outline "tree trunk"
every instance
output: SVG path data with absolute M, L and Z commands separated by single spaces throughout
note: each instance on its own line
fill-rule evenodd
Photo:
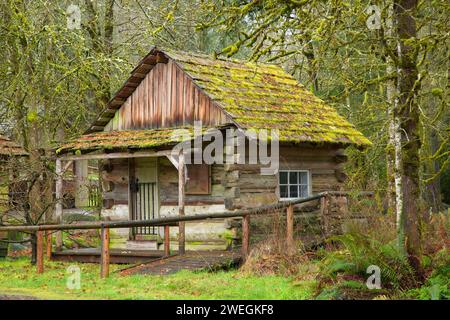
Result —
M 396 140 L 398 129 L 398 122 L 394 114 L 396 103 L 397 93 L 395 80 L 390 78 L 386 85 L 386 97 L 388 106 L 388 110 L 387 114 L 388 118 L 388 141 L 386 149 L 387 177 L 387 209 L 388 213 L 394 213 L 398 212 L 396 207 L 397 199 L 397 195 L 401 196 L 401 192 L 396 193 L 396 188 L 397 184 L 400 184 L 401 176 L 399 173 L 400 164 L 395 160 L 397 159 L 396 155 L 401 153 L 399 152 L 401 145 L 398 138 Z M 393 10 L 392 6 L 389 6 L 388 11 L 388 17 L 386 20 L 387 27 L 386 34 L 388 38 L 392 38 L 393 33 L 394 33 L 392 21 Z M 388 53 L 386 55 L 386 62 L 387 66 L 386 71 L 387 75 L 393 74 L 395 70 L 394 63 Z M 401 197 L 397 200 L 402 201 Z
M 415 20 L 417 7 L 417 0 L 395 0 L 394 5 L 394 11 L 398 41 L 397 46 L 397 87 L 398 97 L 394 115 L 399 121 L 399 131 L 402 146 L 401 159 L 402 178 L 401 183 L 401 191 L 403 198 L 399 214 L 399 240 L 402 241 L 402 232 L 405 237 L 405 247 L 411 264 L 419 275 L 420 268 L 420 253 L 421 255 L 419 216 L 420 187 L 419 180 L 419 160 L 420 138 L 418 130 L 419 126 L 419 114 L 416 97 L 416 93 L 418 89 L 418 73 L 415 48 L 408 41 L 416 39 L 417 31 Z
M 32 265 L 36 265 L 37 259 L 37 234 L 34 232 L 30 234 L 31 246 L 31 263 Z
M 424 222 L 428 222 L 430 217 L 431 212 L 435 213 L 439 212 L 442 208 L 442 202 L 440 180 L 440 176 L 438 176 L 430 182 L 424 184 L 422 192 L 424 201 L 426 202 L 426 209 L 423 214 Z M 438 151 L 440 144 L 439 138 L 436 130 L 432 128 L 426 134 L 428 135 L 423 138 L 428 138 L 429 142 L 429 147 L 426 152 L 432 155 Z M 439 173 L 440 169 L 440 165 L 438 160 L 433 159 L 428 161 L 425 161 L 423 169 L 425 177 L 434 176 Z

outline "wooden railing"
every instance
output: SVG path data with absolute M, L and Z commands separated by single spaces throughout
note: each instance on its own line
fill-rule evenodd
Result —
M 159 226 L 164 226 L 164 252 L 165 256 L 170 256 L 170 240 L 169 235 L 170 227 L 180 222 L 208 220 L 211 219 L 234 218 L 239 217 L 243 218 L 242 229 L 242 254 L 244 259 L 248 258 L 250 243 L 250 217 L 253 216 L 272 214 L 286 210 L 286 241 L 288 253 L 292 255 L 295 251 L 294 232 L 294 206 L 300 204 L 324 198 L 330 195 L 337 196 L 345 196 L 349 193 L 341 192 L 325 192 L 308 197 L 290 201 L 285 201 L 270 205 L 263 206 L 255 208 L 238 210 L 231 212 L 222 212 L 184 216 L 167 217 L 150 220 L 122 221 L 113 221 L 91 222 L 80 224 L 57 224 L 35 225 L 4 225 L 0 226 L 0 231 L 12 231 L 33 232 L 37 232 L 37 272 L 41 274 L 44 270 L 44 234 L 46 238 L 47 248 L 47 256 L 51 258 L 51 237 L 52 231 L 95 229 L 101 229 L 101 278 L 108 277 L 109 273 L 110 249 L 110 240 L 109 229 L 114 228 L 125 228 Z

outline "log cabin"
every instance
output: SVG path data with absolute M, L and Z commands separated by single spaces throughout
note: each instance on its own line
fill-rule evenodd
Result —
M 12 159 L 16 159 L 19 157 L 23 157 L 28 156 L 28 153 L 18 144 L 4 136 L 0 135 L 0 223 L 3 223 L 6 218 L 6 214 L 10 209 L 12 203 L 19 199 L 15 199 L 17 195 L 13 191 L 11 177 L 14 173 L 12 171 L 12 166 L 8 164 Z M 0 258 L 5 257 L 7 253 L 8 244 L 4 242 L 0 242 Z M 6 239 L 8 236 L 7 232 L 0 232 L 0 239 Z
M 20 185 L 24 183 L 20 181 L 12 181 L 11 176 L 17 176 L 18 173 L 14 171 L 14 164 L 13 162 L 20 158 L 29 156 L 28 152 L 21 146 L 17 143 L 6 137 L 0 134 L 0 205 L 14 201 L 15 196 L 13 191 L 19 191 L 15 188 L 20 187 Z M 12 185 L 15 183 L 15 186 Z M 2 213 L 0 210 L 0 214 Z
M 57 149 L 57 171 L 60 176 L 64 167 L 62 162 L 100 160 L 100 175 L 103 203 L 101 211 L 102 219 L 117 220 L 139 220 L 178 215 L 221 212 L 270 204 L 289 199 L 299 198 L 329 190 L 340 190 L 345 177 L 342 166 L 346 159 L 343 149 L 351 145 L 364 148 L 371 142 L 333 108 L 307 90 L 294 78 L 278 66 L 227 59 L 218 59 L 203 55 L 164 50 L 154 47 L 136 66 L 127 80 L 110 101 L 95 121 L 81 137 L 66 142 Z M 236 158 L 244 158 L 244 163 L 233 161 L 208 163 L 187 161 L 185 151 L 173 155 L 173 147 L 192 138 L 181 139 L 177 132 L 191 132 L 201 122 L 200 136 L 205 136 L 209 129 L 260 132 L 264 130 L 277 131 L 278 167 L 270 174 L 261 174 L 262 162 L 245 163 L 249 149 L 251 144 L 249 136 L 230 146 Z M 170 229 L 170 237 L 179 240 L 171 242 L 172 247 L 183 252 L 185 248 L 207 249 L 227 247 L 234 236 L 230 221 L 217 219 L 206 222 L 182 223 Z M 164 238 L 164 228 L 146 227 L 126 230 L 114 235 L 113 245 L 131 248 L 158 248 Z M 61 221 L 62 207 L 57 205 L 55 217 Z M 56 185 L 57 195 L 63 193 L 60 180 Z M 203 141 L 199 147 L 203 152 L 207 146 Z M 239 143 L 245 147 L 236 151 Z M 228 139 L 224 148 L 230 148 Z M 274 140 L 266 139 L 271 146 Z

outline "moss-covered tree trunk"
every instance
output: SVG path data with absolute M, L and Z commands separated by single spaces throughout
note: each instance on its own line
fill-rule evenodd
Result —
M 415 20 L 417 7 L 417 0 L 395 0 L 394 5 L 394 12 L 396 25 L 397 47 L 397 89 L 398 97 L 394 115 L 399 118 L 399 129 L 401 136 L 402 151 L 401 156 L 401 171 L 402 177 L 401 186 L 403 198 L 399 221 L 399 237 L 404 237 L 404 245 L 410 261 L 416 271 L 420 271 L 420 262 L 419 257 L 421 251 L 419 213 L 420 194 L 419 173 L 419 153 L 420 145 L 419 124 L 419 113 L 416 94 L 419 82 L 419 78 L 416 59 L 418 54 L 414 45 L 417 34 L 417 29 Z

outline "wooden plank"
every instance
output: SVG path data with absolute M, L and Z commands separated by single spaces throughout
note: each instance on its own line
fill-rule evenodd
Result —
M 287 251 L 288 255 L 292 255 L 295 253 L 294 232 L 294 210 L 293 205 L 291 205 L 287 207 L 287 214 L 286 229 L 286 233 Z
M 248 256 L 249 254 L 250 234 L 250 215 L 246 215 L 243 217 L 242 224 L 242 253 L 244 261 Z
M 153 101 L 154 97 L 153 84 L 153 71 L 148 75 L 146 85 L 146 89 L 148 93 L 148 104 L 149 112 L 148 127 L 150 128 L 154 128 L 156 127 L 155 122 L 155 110 Z
M 128 161 L 128 204 L 129 216 L 129 220 L 133 220 L 132 214 L 134 209 L 134 199 L 135 195 L 133 193 L 131 189 L 131 183 L 134 182 L 136 172 L 135 167 L 135 159 L 131 157 Z M 129 228 L 129 239 L 134 241 L 134 237 L 133 228 Z
M 179 176 L 178 174 L 179 194 L 179 204 L 178 202 L 179 210 L 178 209 L 180 218 L 185 215 L 185 158 L 182 150 L 179 155 L 178 164 L 179 162 L 178 170 Z M 179 248 L 178 250 L 180 255 L 183 255 L 185 252 L 185 223 L 180 221 L 179 224 Z
M 147 64 L 142 63 L 142 64 L 137 67 L 134 72 L 133 75 L 136 73 L 143 74 L 147 74 L 154 66 L 155 65 Z
M 170 254 L 170 227 L 171 226 L 168 225 L 164 226 L 164 252 L 165 256 L 169 256 Z
M 141 85 L 141 87 L 143 92 L 143 111 L 142 128 L 149 128 L 151 127 L 150 122 L 151 116 L 149 110 L 149 98 L 148 100 L 149 93 L 148 88 L 149 76 L 148 76 L 144 79 L 142 87 Z
M 102 227 L 101 232 L 101 278 L 107 278 L 109 275 L 110 253 L 110 235 L 109 228 Z
M 163 53 L 158 53 L 156 57 L 156 62 L 158 63 L 167 64 L 169 60 Z
M 37 244 L 36 242 L 37 250 L 37 262 L 36 260 L 37 268 L 37 272 L 38 274 L 42 274 L 44 271 L 44 231 L 37 231 Z
M 160 89 L 159 76 L 160 71 L 159 73 L 160 68 L 157 66 L 152 70 L 154 88 L 153 89 L 153 103 L 155 110 L 155 118 L 156 128 L 158 128 L 162 127 L 161 122 L 161 106 L 159 90 Z
M 127 99 L 119 98 L 114 98 L 109 104 L 110 107 L 118 107 L 122 105 L 126 100 Z
M 157 57 L 154 56 L 154 55 L 150 55 L 146 57 L 142 60 L 143 63 L 151 65 L 155 65 L 159 62 L 157 62 Z
M 135 152 L 101 153 L 92 154 L 76 155 L 70 155 L 62 156 L 58 159 L 65 161 L 72 160 L 81 160 L 104 159 L 117 159 L 130 158 L 153 157 L 164 157 L 171 154 L 171 150 L 162 150 L 160 151 L 139 151 Z

